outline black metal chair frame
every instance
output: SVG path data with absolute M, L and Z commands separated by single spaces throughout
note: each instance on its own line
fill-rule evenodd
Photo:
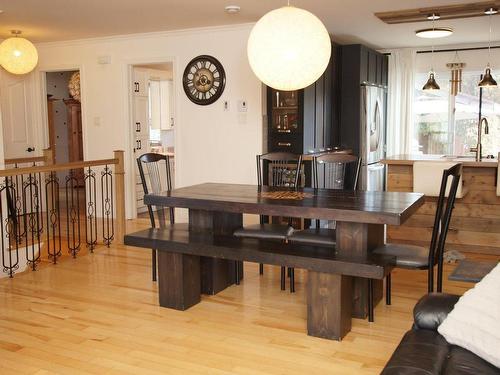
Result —
M 260 187 L 264 186 L 264 178 L 263 174 L 266 169 L 263 164 L 266 162 L 276 163 L 285 167 L 291 164 L 297 164 L 294 184 L 293 188 L 299 188 L 300 174 L 302 170 L 302 155 L 285 152 L 272 152 L 256 156 L 257 168 L 257 174 L 258 186 Z M 288 268 L 288 275 L 290 278 L 290 292 L 294 293 L 295 291 L 294 268 Z M 285 267 L 281 267 L 281 274 L 280 278 L 281 282 L 281 290 L 286 290 L 285 280 L 286 282 L 285 273 Z M 267 218 L 261 215 L 260 218 L 260 224 L 264 224 Z M 263 264 L 259 264 L 259 274 L 263 275 Z M 272 186 L 282 186 L 280 183 L 276 184 L 274 182 Z M 291 225 L 291 218 L 289 218 L 289 225 Z
M 165 160 L 166 176 L 166 187 L 167 191 L 171 191 L 172 189 L 170 162 L 169 156 L 155 153 L 147 153 L 137 157 L 137 162 L 144 194 L 149 194 L 146 177 L 144 171 L 143 164 L 158 163 Z M 152 277 L 153 281 L 157 281 L 157 253 L 156 249 L 152 249 Z M 147 205 L 148 212 L 152 228 L 156 228 L 156 224 L 154 212 L 152 205 Z M 157 210 L 159 226 L 164 228 L 165 222 L 165 216 L 164 209 L 162 208 Z M 173 207 L 169 207 L 169 220 L 172 226 L 175 222 L 175 211 Z M 149 170 L 150 174 L 150 181 L 152 181 L 151 171 L 157 174 L 153 177 L 160 179 L 160 170 L 158 167 L 159 164 L 155 164 L 155 170 Z
M 428 293 L 434 292 L 434 268 L 437 263 L 437 282 L 436 291 L 442 293 L 443 265 L 443 257 L 445 244 L 458 189 L 463 168 L 461 164 L 457 164 L 452 167 L 443 171 L 439 196 L 438 198 L 431 240 L 429 248 L 428 263 L 425 267 L 418 268 L 422 270 L 428 269 Z M 372 280 L 369 280 L 369 319 L 373 322 L 373 291 Z M 386 304 L 391 305 L 391 276 L 390 273 L 386 276 Z M 449 185 L 450 189 L 448 195 L 446 199 L 446 192 Z M 448 183 L 451 176 L 452 178 L 451 184 Z

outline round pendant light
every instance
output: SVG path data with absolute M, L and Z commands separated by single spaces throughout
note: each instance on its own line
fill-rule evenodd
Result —
M 453 30 L 452 28 L 444 27 L 438 27 L 436 28 L 430 28 L 417 30 L 415 33 L 417 37 L 424 38 L 430 38 L 428 39 L 437 38 L 441 38 L 449 36 L 453 34 Z
M 12 31 L 13 37 L 6 39 L 0 45 L 0 64 L 4 69 L 13 74 L 25 74 L 31 72 L 36 66 L 38 62 L 38 54 L 34 45 L 28 40 L 18 36 L 22 33 L 19 31 Z
M 322 22 L 313 14 L 305 10 L 291 6 L 285 6 L 265 14 L 254 26 L 249 37 L 247 48 L 248 60 L 253 71 L 264 84 L 278 90 L 289 91 L 301 89 L 314 83 L 324 72 L 329 64 L 331 52 L 331 43 L 329 34 Z

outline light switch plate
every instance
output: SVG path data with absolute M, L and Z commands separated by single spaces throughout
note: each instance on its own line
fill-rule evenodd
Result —
M 247 101 L 243 99 L 238 101 L 238 111 L 241 112 L 247 112 L 247 109 L 248 105 Z

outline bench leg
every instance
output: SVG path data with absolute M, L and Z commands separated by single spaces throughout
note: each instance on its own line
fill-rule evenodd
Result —
M 162 251 L 158 251 L 158 262 L 159 302 L 160 306 L 180 310 L 185 310 L 199 302 L 201 298 L 200 284 L 200 257 L 196 256 Z
M 352 295 L 352 278 L 344 275 L 330 274 L 308 271 L 307 296 L 307 323 L 308 335 L 322 338 L 340 340 L 350 331 L 351 327 Z

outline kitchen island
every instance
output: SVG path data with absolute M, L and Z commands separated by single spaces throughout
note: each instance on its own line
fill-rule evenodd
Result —
M 500 197 L 497 192 L 498 159 L 484 159 L 478 163 L 474 158 L 458 157 L 449 157 L 441 155 L 399 155 L 382 161 L 387 165 L 387 191 L 413 192 L 413 167 L 415 162 L 420 161 L 437 162 L 454 162 L 463 164 L 463 182 L 466 192 L 463 197 L 456 200 L 446 244 L 446 250 L 454 250 L 486 254 L 500 255 Z M 388 226 L 387 235 L 387 240 L 391 242 L 404 243 L 428 246 L 430 240 L 436 207 L 437 198 L 426 196 L 424 205 L 404 224 L 398 227 Z

